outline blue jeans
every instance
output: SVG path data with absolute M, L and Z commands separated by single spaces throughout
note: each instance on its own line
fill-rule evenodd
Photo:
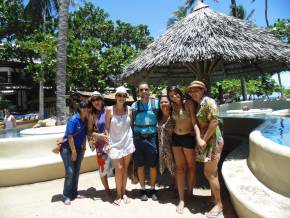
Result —
M 65 146 L 62 146 L 60 152 L 64 164 L 65 172 L 65 179 L 64 184 L 63 195 L 65 200 L 68 199 L 72 200 L 76 198 L 78 194 L 77 191 L 78 187 L 78 183 L 80 171 L 81 164 L 83 157 L 84 153 L 83 149 L 76 149 L 77 153 L 77 157 L 76 161 L 72 161 L 71 158 L 71 153 L 69 147 Z

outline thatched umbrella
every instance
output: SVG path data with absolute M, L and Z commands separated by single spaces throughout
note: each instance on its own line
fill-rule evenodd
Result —
M 146 80 L 154 84 L 159 84 L 163 82 L 170 84 L 176 84 L 187 83 L 195 79 L 201 79 L 209 85 L 212 79 L 221 79 L 225 77 L 234 77 L 238 78 L 243 75 L 251 75 L 263 73 L 274 73 L 290 69 L 290 45 L 282 42 L 266 30 L 257 27 L 252 23 L 216 12 L 212 10 L 205 4 L 198 2 L 192 13 L 180 21 L 176 23 L 157 39 L 137 58 L 125 69 L 122 78 L 127 80 L 132 84 L 136 84 L 141 80 Z

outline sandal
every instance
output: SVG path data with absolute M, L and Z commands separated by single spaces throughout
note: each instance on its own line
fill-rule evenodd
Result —
M 115 206 L 121 206 L 121 200 L 123 199 L 118 198 L 120 199 L 115 199 L 112 204 Z
M 71 205 L 71 200 L 69 199 L 65 199 L 64 202 L 65 205 Z
M 176 212 L 179 214 L 183 214 L 184 210 L 184 201 L 182 206 L 181 204 L 180 206 L 181 202 L 179 202 L 178 207 L 177 205 Z
M 129 204 L 131 201 L 131 200 L 128 196 L 124 195 L 123 196 L 123 200 L 125 204 Z
M 223 215 L 223 210 L 222 209 L 219 211 L 212 211 L 205 213 L 205 217 L 206 216 L 209 218 L 216 218 L 220 216 L 221 215 Z

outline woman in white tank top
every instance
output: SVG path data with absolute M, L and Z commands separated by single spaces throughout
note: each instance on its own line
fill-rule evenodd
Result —
M 115 205 L 120 206 L 122 198 L 125 204 L 129 203 L 130 199 L 126 195 L 126 187 L 128 172 L 128 167 L 132 157 L 132 153 L 135 151 L 135 147 L 133 143 L 133 136 L 131 126 L 131 108 L 125 105 L 127 94 L 125 87 L 122 86 L 117 88 L 115 96 L 116 100 L 116 104 L 108 108 L 106 112 L 106 133 L 109 138 L 109 145 L 105 145 L 105 149 L 108 153 L 110 157 L 113 161 L 115 169 L 115 176 L 117 195 L 115 201 L 112 203 Z
M 5 111 L 6 114 L 4 118 L 5 129 L 8 130 L 10 130 L 16 128 L 16 120 L 9 110 L 7 108 Z

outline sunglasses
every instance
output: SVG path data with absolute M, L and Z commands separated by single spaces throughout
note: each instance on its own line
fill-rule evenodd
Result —
M 145 89 L 141 88 L 140 90 L 141 92 L 144 91 L 148 91 L 150 89 L 143 88 Z
M 103 99 L 99 98 L 95 98 L 90 100 L 93 102 L 98 101 L 100 101 Z
M 125 94 L 118 94 L 115 96 L 120 97 L 126 98 L 128 96 Z

